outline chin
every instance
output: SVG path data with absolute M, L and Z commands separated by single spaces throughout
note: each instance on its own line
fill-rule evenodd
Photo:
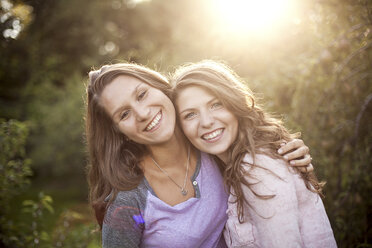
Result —
M 217 147 L 212 148 L 210 147 L 206 148 L 208 147 L 200 147 L 200 146 L 198 147 L 196 146 L 199 150 L 212 155 L 218 155 L 223 153 L 227 151 L 227 147 L 225 150 L 225 148 Z
M 165 142 L 170 141 L 174 135 L 174 129 L 167 129 L 169 130 L 165 130 L 161 135 L 162 136 L 161 139 L 164 143 Z

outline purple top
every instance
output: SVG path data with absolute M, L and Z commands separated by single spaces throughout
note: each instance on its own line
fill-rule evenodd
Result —
M 109 207 L 105 216 L 102 231 L 102 239 L 103 247 L 160 247 L 164 248 L 169 247 L 175 248 L 180 247 L 184 248 L 189 247 L 225 247 L 225 243 L 221 234 L 227 219 L 226 213 L 228 196 L 224 188 L 222 176 L 214 162 L 208 155 L 201 153 L 197 163 L 196 169 L 194 174 L 191 178 L 195 193 L 195 197 L 171 207 L 157 197 L 146 180 L 133 190 L 120 192 L 114 201 Z

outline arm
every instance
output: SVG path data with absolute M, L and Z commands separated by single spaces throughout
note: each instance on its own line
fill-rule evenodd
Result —
M 250 176 L 245 177 L 249 183 L 253 183 L 252 188 L 254 192 L 260 195 L 276 195 L 270 199 L 262 199 L 256 196 L 245 186 L 243 186 L 244 195 L 250 206 L 246 205 L 244 208 L 245 214 L 254 227 L 254 232 L 255 240 L 259 247 L 304 247 L 299 225 L 300 220 L 297 197 L 293 177 L 288 168 L 284 163 L 280 163 L 279 160 L 274 160 L 265 156 L 256 156 L 256 163 L 264 168 L 257 167 L 249 171 Z
M 139 208 L 135 206 L 133 200 L 127 199 L 123 199 L 119 197 L 109 207 L 106 212 L 102 228 L 102 247 L 112 248 L 121 247 L 139 247 L 140 245 L 144 223 L 141 212 Z

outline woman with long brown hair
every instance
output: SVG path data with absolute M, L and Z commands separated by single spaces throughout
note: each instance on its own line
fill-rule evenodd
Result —
M 234 72 L 223 64 L 211 61 L 204 61 L 199 63 L 187 65 L 179 68 L 173 76 L 174 94 L 174 99 L 180 123 L 185 135 L 195 147 L 204 152 L 214 155 L 222 164 L 224 181 L 230 190 L 228 206 L 228 219 L 224 233 L 226 242 L 229 247 L 336 247 L 332 229 L 320 198 L 321 191 L 323 184 L 318 182 L 314 174 L 302 172 L 298 169 L 290 167 L 277 152 L 282 142 L 291 140 L 296 136 L 290 133 L 278 119 L 272 117 L 260 107 L 252 92 Z
M 214 161 L 206 154 L 200 152 L 189 143 L 176 123 L 175 109 L 171 101 L 171 87 L 166 78 L 154 71 L 139 65 L 124 63 L 104 66 L 89 73 L 89 83 L 87 87 L 87 95 L 86 134 L 90 156 L 88 178 L 90 189 L 90 201 L 95 211 L 97 219 L 102 228 L 102 243 L 104 247 L 224 247 L 225 243 L 221 234 L 226 221 L 227 197 L 220 172 Z M 302 142 L 292 142 L 283 149 L 291 149 L 291 145 L 301 149 L 291 153 L 295 157 L 300 157 L 308 152 Z

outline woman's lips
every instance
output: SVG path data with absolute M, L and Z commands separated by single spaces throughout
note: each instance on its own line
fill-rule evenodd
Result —
M 146 127 L 144 131 L 149 132 L 154 131 L 158 128 L 160 123 L 162 119 L 162 113 L 160 110 L 157 114 L 152 120 Z
M 214 142 L 215 142 L 221 138 L 224 130 L 224 128 L 220 128 L 215 130 L 211 132 L 209 132 L 207 133 L 202 135 L 201 138 L 207 142 L 211 143 Z

